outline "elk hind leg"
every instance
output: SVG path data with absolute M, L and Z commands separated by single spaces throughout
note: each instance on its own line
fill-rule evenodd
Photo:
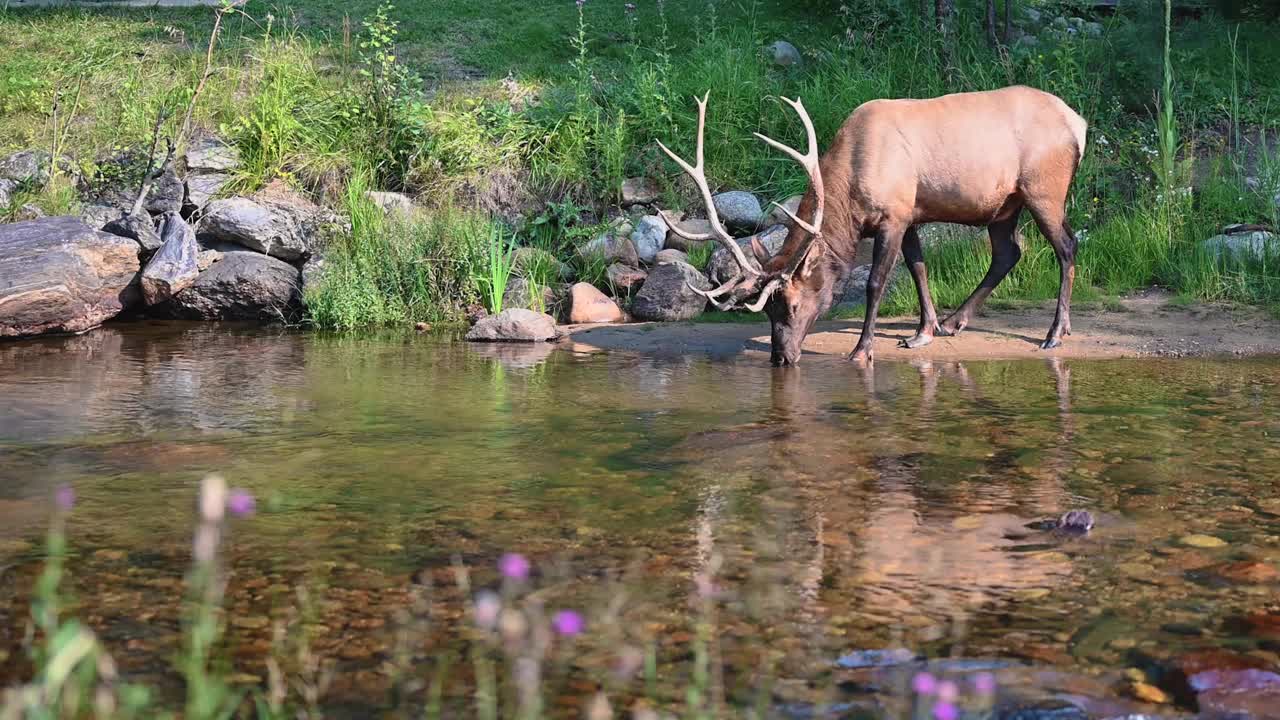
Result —
M 1021 256 L 1021 251 L 1016 241 L 1017 224 L 1020 213 L 1020 208 L 1006 218 L 991 223 L 988 227 L 992 250 L 992 259 L 988 271 L 975 289 L 959 308 L 940 324 L 940 335 L 957 335 L 967 327 L 972 316 L 982 305 L 997 286 L 1019 261 Z
M 920 239 L 916 227 L 912 226 L 904 234 L 902 244 L 902 253 L 916 288 L 921 315 L 920 324 L 915 335 L 899 342 L 901 347 L 914 349 L 930 344 L 940 329 L 937 316 L 928 286 L 927 273 Z
M 1060 286 L 1055 317 L 1044 342 L 1039 347 L 1046 350 L 1060 346 L 1062 337 L 1071 333 L 1070 306 L 1075 274 L 1075 255 L 1077 247 L 1077 240 L 1065 217 L 1065 208 L 1055 207 L 1051 209 L 1032 207 L 1031 211 L 1039 229 L 1052 246 L 1056 254 L 1060 269 Z

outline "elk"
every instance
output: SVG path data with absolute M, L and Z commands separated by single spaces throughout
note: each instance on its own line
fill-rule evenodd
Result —
M 737 261 L 737 275 L 709 292 L 693 288 L 719 309 L 765 310 L 771 322 L 772 364 L 793 365 L 800 359 L 802 342 L 819 316 L 831 307 L 835 285 L 849 273 L 860 239 L 875 238 L 862 333 L 849 358 L 863 365 L 872 361 L 877 314 L 888 280 L 901 252 L 916 287 L 921 319 L 916 333 L 899 345 L 919 349 L 938 336 L 957 335 L 967 327 L 973 314 L 1019 260 L 1018 221 L 1025 208 L 1056 253 L 1061 273 L 1056 315 L 1041 349 L 1057 348 L 1071 329 L 1069 308 L 1075 272 L 1076 239 L 1066 220 L 1065 203 L 1086 143 L 1087 122 L 1057 96 L 1023 85 L 994 90 L 951 94 L 929 99 L 878 99 L 860 105 L 848 117 L 825 154 L 819 157 L 815 129 L 801 101 L 781 98 L 795 110 L 807 132 L 808 150 L 805 154 L 756 132 L 756 137 L 800 163 L 811 182 L 795 214 L 784 208 L 793 223 L 780 250 L 772 256 L 755 237 L 750 240 L 751 258 L 720 222 L 704 171 L 703 140 L 708 94 L 699 100 L 695 165 L 691 165 L 660 142 L 658 146 L 694 180 L 705 204 L 711 233 L 687 233 L 663 213 L 672 231 L 690 241 L 717 240 Z M 940 323 L 932 302 L 918 227 L 935 221 L 987 227 L 992 249 L 992 261 L 984 278 L 958 309 Z

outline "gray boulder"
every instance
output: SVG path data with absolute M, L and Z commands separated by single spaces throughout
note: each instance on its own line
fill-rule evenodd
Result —
M 164 306 L 167 312 L 176 317 L 191 319 L 271 321 L 291 318 L 298 309 L 300 274 L 297 269 L 278 259 L 248 250 L 223 252 L 221 259 L 199 275 L 191 286 L 178 293 Z
M 413 201 L 409 196 L 402 193 L 382 191 L 366 191 L 365 195 L 367 199 L 380 208 L 385 214 L 402 219 L 407 219 L 413 215 L 416 207 Z
M 644 284 L 631 306 L 633 316 L 644 320 L 673 321 L 693 319 L 703 311 L 707 302 L 705 298 L 690 289 L 689 284 L 703 290 L 709 290 L 710 286 L 705 276 L 687 263 L 676 262 L 656 266 L 650 271 Z
M 199 226 L 200 231 L 217 240 L 238 244 L 247 248 L 287 261 L 295 261 L 305 259 L 309 253 L 309 239 L 310 231 L 304 218 L 280 207 L 242 197 L 213 200 L 208 206 Z
M 96 204 L 87 204 L 80 206 L 78 215 L 85 224 L 94 229 L 102 229 L 110 222 L 121 216 L 122 210 L 115 206 Z M 4 203 L 0 201 L 0 208 Z
M 49 181 L 49 172 L 51 165 L 51 155 L 44 150 L 20 150 L 0 160 L 0 178 L 6 179 L 18 184 L 27 184 L 42 185 Z
M 137 244 L 131 240 L 92 229 L 76 217 L 62 216 L 0 225 L 0 337 L 16 337 L 52 332 L 84 332 L 117 315 L 137 298 L 135 282 L 139 267 Z
M 832 311 L 851 311 L 866 305 L 866 286 L 870 276 L 871 264 L 855 266 L 837 280 L 833 293 Z M 904 263 L 898 262 L 890 275 L 885 291 L 887 295 L 907 272 Z
M 622 205 L 627 206 L 637 204 L 647 205 L 654 202 L 661 196 L 661 189 L 655 180 L 645 177 L 636 177 L 623 180 L 621 187 Z
M 607 268 L 607 279 L 614 292 L 623 295 L 629 295 L 641 287 L 647 278 L 647 274 L 644 270 L 618 263 L 614 263 Z
M 710 221 L 700 218 L 693 218 L 680 221 L 676 225 L 685 233 L 693 235 L 708 235 L 711 231 Z M 672 231 L 667 234 L 665 247 L 687 252 L 694 246 L 704 241 L 689 241 Z
M 13 203 L 13 199 L 18 187 L 18 183 L 13 180 L 5 178 L 0 178 L 0 209 L 6 209 Z
M 579 255 L 585 258 L 594 255 L 602 256 L 607 262 L 619 262 L 626 265 L 635 266 L 639 264 L 639 257 L 635 247 L 629 238 L 616 236 L 609 233 L 605 233 L 582 245 L 578 249 Z
M 795 46 L 788 42 L 783 40 L 779 40 L 768 46 L 768 50 L 775 64 L 779 66 L 786 67 L 797 65 L 802 61 L 801 54 Z
M 712 196 L 714 206 L 723 224 L 730 232 L 739 233 L 748 233 L 756 231 L 765 217 L 758 198 L 750 192 L 742 191 L 731 191 Z
M 305 299 L 305 294 L 311 289 L 317 286 L 322 281 L 325 270 L 325 257 L 323 252 L 313 252 L 301 266 L 300 283 L 300 292 Z
M 236 148 L 216 138 L 206 138 L 192 143 L 185 155 L 187 204 L 196 209 L 203 208 L 228 185 L 240 163 L 239 153 Z
M 193 230 L 177 212 L 171 212 L 164 215 L 161 247 L 148 262 L 141 275 L 141 287 L 144 300 L 148 306 L 164 302 L 194 283 L 199 273 L 198 256 L 200 252 Z
M 540 248 L 524 246 L 516 249 L 512 257 L 512 272 L 521 277 L 528 277 L 532 274 L 550 272 L 555 273 L 563 282 L 572 279 L 574 270 L 569 265 L 560 261 L 551 253 Z
M 144 209 L 153 214 L 161 214 L 181 211 L 185 201 L 186 193 L 186 186 L 172 166 L 164 168 L 161 174 L 154 181 L 144 203 Z
M 144 260 L 160 248 L 162 241 L 154 221 L 149 214 L 142 212 L 133 215 L 123 214 L 105 224 L 102 229 L 109 233 L 134 240 L 139 248 L 138 253 Z
M 776 254 L 781 248 L 789 232 L 788 227 L 781 225 L 774 225 L 756 235 L 737 239 L 737 243 L 742 249 L 748 259 L 753 261 L 754 257 L 751 245 L 752 237 L 758 238 L 770 255 Z M 739 274 L 740 270 L 734 257 L 724 247 L 718 247 L 713 253 L 707 267 L 708 276 L 717 284 L 721 284 Z
M 771 206 L 771 211 L 768 221 L 772 224 L 781 224 L 789 227 L 793 224 L 791 218 L 783 211 L 782 206 L 793 213 L 798 213 L 799 205 L 804 195 L 796 195 L 787 199 L 781 203 L 782 207 Z M 806 217 L 801 219 L 809 220 Z
M 678 262 L 689 263 L 688 255 L 682 251 L 674 249 L 664 249 L 658 253 L 655 259 L 655 264 L 668 264 L 674 262 Z
M 546 312 L 554 308 L 556 304 L 555 292 L 551 287 L 518 277 L 511 277 L 508 281 L 503 297 L 503 307 L 535 310 L 539 312 Z
M 1254 230 L 1245 232 L 1225 233 L 1207 239 L 1201 243 L 1201 247 L 1212 256 L 1220 260 L 1230 260 L 1239 261 L 1263 259 L 1280 252 L 1280 237 L 1270 232 L 1262 230 Z
M 466 340 L 481 342 L 542 342 L 556 339 L 556 322 L 550 315 L 526 309 L 513 308 L 504 310 L 498 314 L 485 317 L 478 321 L 466 335 Z
M 660 216 L 653 215 L 640 218 L 630 236 L 631 241 L 641 262 L 648 263 L 653 263 L 656 256 L 665 246 L 668 233 L 668 227 L 666 223 Z

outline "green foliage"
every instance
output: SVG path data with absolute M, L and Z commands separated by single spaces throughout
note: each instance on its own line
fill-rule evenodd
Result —
M 716 246 L 713 242 L 702 242 L 691 244 L 687 253 L 689 264 L 701 271 L 705 271 L 709 263 Z
M 357 174 L 348 185 L 344 197 L 352 231 L 333 239 L 324 252 L 324 270 L 317 284 L 306 289 L 306 301 L 312 322 L 320 328 L 341 329 L 380 325 L 460 320 L 466 306 L 480 297 L 473 270 L 483 263 L 485 246 L 498 228 L 486 215 L 447 208 L 410 220 L 387 216 L 367 198 L 365 174 Z
M 479 288 L 489 313 L 501 313 L 506 288 L 512 272 L 515 248 L 512 237 L 503 229 L 493 225 L 484 246 L 484 253 L 481 261 L 472 271 L 473 280 Z M 537 283 L 529 283 L 531 287 Z

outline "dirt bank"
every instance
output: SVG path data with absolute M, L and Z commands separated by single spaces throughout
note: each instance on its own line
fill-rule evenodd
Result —
M 1280 355 L 1280 321 L 1261 309 L 1206 305 L 1182 306 L 1166 293 L 1152 291 L 1107 304 L 1107 309 L 1082 307 L 1073 310 L 1073 332 L 1062 347 L 1049 352 L 1060 358 L 1110 358 L 1152 356 L 1237 356 Z M 877 359 L 1006 359 L 1046 357 L 1038 347 L 1053 317 L 1052 302 L 1036 307 L 985 310 L 960 337 L 938 338 L 930 346 L 915 350 L 899 348 L 896 343 L 914 332 L 916 317 L 883 318 L 879 323 L 875 347 Z M 608 326 L 569 326 L 566 346 L 581 350 L 606 349 L 665 355 L 702 354 L 725 358 L 742 355 L 769 355 L 769 329 L 766 323 L 646 323 Z M 843 355 L 851 351 L 860 334 L 861 321 L 821 321 L 803 344 L 806 355 Z

